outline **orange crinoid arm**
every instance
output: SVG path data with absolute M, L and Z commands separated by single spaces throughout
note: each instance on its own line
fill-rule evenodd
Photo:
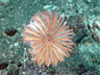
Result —
M 23 38 L 24 42 L 28 42 L 30 45 L 32 49 L 30 50 L 29 51 L 30 55 L 32 56 L 32 60 L 36 61 L 39 65 L 40 65 L 44 64 L 48 66 L 51 65 L 57 65 L 58 62 L 60 62 L 64 61 L 64 57 L 67 57 L 71 55 L 68 53 L 72 52 L 73 46 L 72 37 L 73 39 L 73 30 L 68 28 L 68 25 L 67 27 L 65 20 L 64 22 L 64 18 L 63 18 L 57 14 L 52 12 L 48 12 L 48 11 L 46 12 L 40 12 L 34 15 L 31 19 L 31 20 L 30 24 L 25 26 L 23 34 Z

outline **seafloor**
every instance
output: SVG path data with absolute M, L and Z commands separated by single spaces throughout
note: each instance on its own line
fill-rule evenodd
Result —
M 0 0 L 0 75 L 100 75 L 100 0 Z M 66 21 L 67 21 L 69 26 L 74 29 L 75 36 L 73 39 L 75 46 L 73 52 L 72 52 L 70 57 L 65 59 L 65 61 L 60 63 L 56 66 L 54 67 L 50 66 L 50 67 L 43 66 L 39 67 L 35 62 L 31 62 L 30 58 L 31 58 L 27 50 L 29 49 L 29 46 L 28 45 L 23 43 L 22 37 L 22 33 L 24 28 L 24 25 L 28 24 L 30 22 L 30 18 L 38 11 L 53 11 L 58 13 L 66 17 Z

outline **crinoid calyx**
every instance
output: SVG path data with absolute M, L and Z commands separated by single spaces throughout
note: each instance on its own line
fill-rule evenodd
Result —
M 69 28 L 69 27 L 66 23 L 68 22 L 64 21 L 64 18 L 63 18 L 57 14 L 53 12 L 48 12 L 48 11 L 46 12 L 40 12 L 35 14 L 31 19 L 30 24 L 25 26 L 24 28 L 23 37 L 24 42 L 26 42 L 30 44 L 31 48 L 29 51 L 30 55 L 32 56 L 32 60 L 36 61 L 39 65 L 44 64 L 48 66 L 51 65 L 57 65 L 58 62 L 60 62 L 64 61 L 64 57 L 67 57 L 71 55 L 68 53 L 72 52 L 73 44 L 72 40 L 73 36 L 73 30 Z

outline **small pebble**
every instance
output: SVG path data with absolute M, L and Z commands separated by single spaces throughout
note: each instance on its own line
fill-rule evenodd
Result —
M 15 43 L 14 44 L 15 48 L 16 47 L 20 44 L 17 42 Z

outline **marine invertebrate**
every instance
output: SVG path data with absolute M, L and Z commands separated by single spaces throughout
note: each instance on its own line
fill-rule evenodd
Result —
M 23 38 L 24 42 L 28 42 L 30 44 L 32 48 L 29 52 L 31 54 L 32 58 L 32 60 L 36 61 L 39 65 L 44 64 L 48 66 L 51 65 L 55 65 L 59 62 L 64 61 L 64 57 L 66 57 L 70 56 L 69 52 L 72 52 L 73 44 L 72 40 L 73 36 L 73 30 L 68 28 L 70 27 L 68 25 L 67 27 L 65 20 L 64 22 L 64 18 L 63 18 L 57 14 L 52 12 L 40 12 L 36 14 L 31 18 L 31 20 L 30 24 L 25 26 L 25 29 L 23 33 Z
M 100 42 L 100 16 L 98 16 L 98 18 L 97 16 L 95 20 L 94 20 L 92 25 L 88 25 L 88 29 L 92 32 L 92 37 L 95 41 Z
M 100 42 L 100 16 L 98 16 L 94 21 L 93 26 L 90 28 L 93 29 L 93 38 L 99 42 Z

